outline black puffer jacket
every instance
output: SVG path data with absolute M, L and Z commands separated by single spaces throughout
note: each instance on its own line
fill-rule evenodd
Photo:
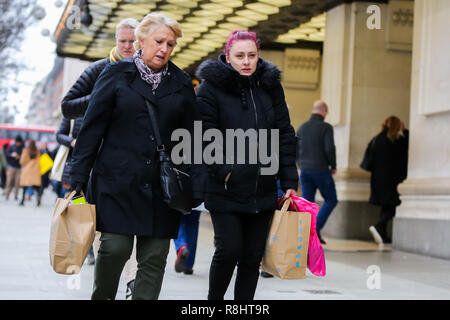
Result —
M 64 183 L 69 184 L 71 183 L 70 176 L 70 172 L 72 165 L 71 159 L 72 157 L 73 148 L 71 145 L 72 141 L 77 138 L 79 132 L 84 118 L 79 118 L 75 119 L 73 126 L 72 133 L 70 136 L 70 124 L 71 120 L 64 118 L 63 119 L 56 134 L 56 139 L 58 143 L 65 146 L 69 148 L 69 153 L 67 157 L 61 181 Z
M 197 94 L 197 100 L 202 120 L 203 130 L 218 129 L 224 138 L 224 146 L 221 156 L 225 160 L 226 150 L 225 138 L 227 129 L 241 129 L 245 132 L 249 129 L 279 129 L 279 153 L 275 152 L 280 165 L 273 175 L 261 174 L 263 167 L 269 167 L 263 163 L 258 155 L 256 165 L 249 161 L 249 148 L 254 147 L 255 143 L 251 143 L 246 139 L 245 149 L 246 151 L 245 164 L 237 164 L 237 148 L 235 143 L 233 164 L 213 164 L 208 166 L 208 172 L 205 190 L 205 207 L 212 212 L 231 212 L 256 213 L 276 209 L 277 191 L 276 179 L 280 179 L 282 190 L 297 189 L 298 183 L 298 176 L 295 162 L 296 150 L 296 141 L 295 132 L 290 123 L 289 114 L 280 80 L 280 72 L 273 64 L 260 59 L 256 71 L 250 77 L 241 75 L 225 62 L 225 56 L 221 55 L 218 60 L 207 60 L 200 65 L 196 73 L 197 77 L 203 80 Z M 271 149 L 269 130 L 266 146 L 256 142 L 258 152 L 264 146 L 269 153 Z M 225 185 L 225 178 L 231 171 L 231 176 Z
M 61 104 L 62 113 L 65 118 L 72 119 L 83 117 L 88 106 L 92 90 L 98 77 L 103 70 L 110 62 L 109 58 L 105 58 L 95 62 L 88 66 L 64 97 Z

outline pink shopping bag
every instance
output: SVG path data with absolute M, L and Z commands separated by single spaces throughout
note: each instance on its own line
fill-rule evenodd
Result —
M 314 275 L 319 276 L 325 276 L 326 272 L 326 268 L 324 252 L 316 231 L 316 219 L 319 209 L 319 205 L 312 203 L 301 197 L 293 195 L 291 195 L 291 198 L 295 207 L 290 209 L 295 210 L 301 212 L 307 212 L 311 214 L 310 237 L 309 241 L 308 256 L 307 267 Z

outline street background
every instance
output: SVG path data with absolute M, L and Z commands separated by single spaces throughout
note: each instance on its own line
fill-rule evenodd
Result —
M 255 296 L 256 300 L 313 300 L 334 299 L 338 300 L 383 299 L 389 300 L 404 299 L 450 299 L 450 261 L 393 250 L 379 251 L 374 244 L 367 243 L 361 247 L 361 251 L 348 251 L 349 241 L 326 239 L 331 249 L 325 248 L 327 275 L 323 278 L 315 276 L 308 271 L 305 280 L 284 280 L 276 278 L 260 278 Z M 8 202 L 1 196 L 0 205 L 0 300 L 89 300 L 92 290 L 94 266 L 85 264 L 80 275 L 61 275 L 54 272 L 49 263 L 49 247 L 50 222 L 56 195 L 48 188 L 44 194 L 41 207 L 36 207 L 35 199 L 26 202 L 24 207 L 20 207 L 12 194 Z M 161 300 L 205 300 L 207 296 L 209 267 L 214 250 L 213 243 L 213 230 L 208 214 L 202 214 L 200 225 L 197 253 L 193 275 L 177 274 L 173 268 L 176 256 L 173 241 L 167 261 L 166 272 L 160 296 Z M 126 286 L 124 277 L 122 277 L 116 299 L 121 300 L 125 299 Z M 233 278 L 225 298 L 233 300 Z M 373 268 L 380 270 L 378 281 L 373 281 Z

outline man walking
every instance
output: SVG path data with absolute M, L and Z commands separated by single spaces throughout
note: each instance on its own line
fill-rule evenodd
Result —
M 115 36 L 116 40 L 116 46 L 111 49 L 109 57 L 97 61 L 91 64 L 87 67 L 64 97 L 61 104 L 61 108 L 63 116 L 68 119 L 74 119 L 85 116 L 84 114 L 87 109 L 90 99 L 90 95 L 97 79 L 105 67 L 110 63 L 114 63 L 123 59 L 132 57 L 135 51 L 133 44 L 135 40 L 134 32 L 139 22 L 135 19 L 131 18 L 127 18 L 119 22 L 119 23 L 116 27 L 116 32 Z
M 325 202 L 320 209 L 317 218 L 317 232 L 321 243 L 326 244 L 320 233 L 333 209 L 334 209 L 338 202 L 336 193 L 335 184 L 332 175 L 336 174 L 336 157 L 333 131 L 333 127 L 324 121 L 328 111 L 328 107 L 325 102 L 319 100 L 314 102 L 312 114 L 309 120 L 301 125 L 297 132 L 298 141 L 297 156 L 298 164 L 301 172 L 300 178 L 302 193 L 303 197 L 311 202 L 315 202 L 315 193 L 318 188 Z

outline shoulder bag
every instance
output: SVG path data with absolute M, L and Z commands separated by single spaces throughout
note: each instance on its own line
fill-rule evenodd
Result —
M 146 103 L 153 129 L 157 145 L 157 151 L 159 155 L 160 173 L 160 181 L 163 192 L 163 200 L 169 207 L 184 214 L 190 214 L 192 207 L 192 184 L 190 175 L 176 168 L 171 161 L 170 156 L 166 154 L 164 145 L 161 138 L 158 124 L 157 123 L 153 105 L 146 98 Z
M 371 172 L 373 169 L 373 165 L 374 159 L 373 150 L 376 138 L 375 136 L 369 143 L 365 151 L 363 159 L 360 165 L 360 168 L 367 171 Z

